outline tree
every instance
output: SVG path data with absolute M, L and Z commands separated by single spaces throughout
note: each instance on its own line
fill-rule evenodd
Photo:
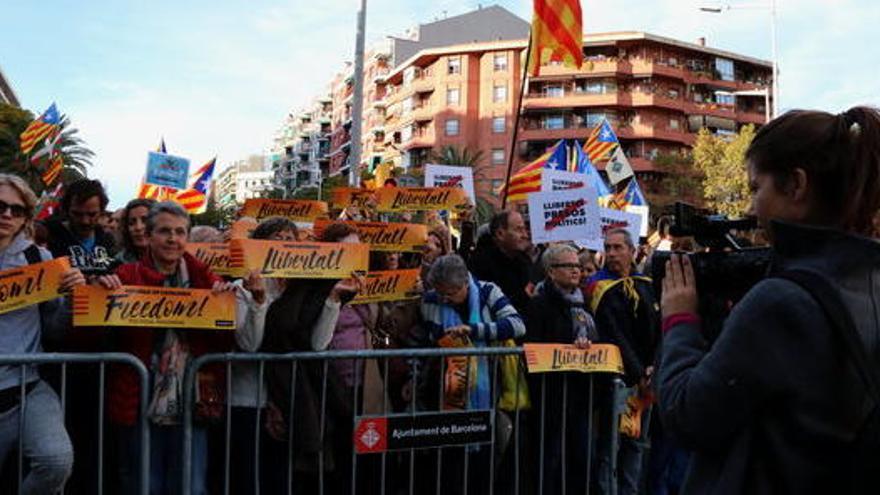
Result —
M 473 174 L 475 178 L 483 178 L 485 174 L 485 166 L 483 163 L 483 154 L 482 150 L 478 150 L 474 151 L 467 147 L 459 147 L 451 145 L 441 147 L 438 151 L 432 151 L 430 157 L 431 163 L 456 166 L 465 166 L 473 169 Z
M 0 103 L 0 172 L 12 173 L 23 177 L 37 194 L 41 193 L 45 188 L 38 170 L 28 163 L 28 157 L 20 152 L 20 135 L 35 118 L 31 112 L 6 104 Z M 94 153 L 89 149 L 78 135 L 79 131 L 75 128 L 70 127 L 70 120 L 66 115 L 62 115 L 60 124 L 61 132 L 60 140 L 57 146 L 63 161 L 63 168 L 61 176 L 61 181 L 66 184 L 70 182 L 87 176 L 87 169 L 91 164 Z
M 702 192 L 702 184 L 704 177 L 700 170 L 695 167 L 692 153 L 681 154 L 677 153 L 664 153 L 657 155 L 653 161 L 654 165 L 662 174 L 656 191 L 646 191 L 649 202 L 652 206 L 662 209 L 678 201 L 685 202 L 703 208 L 705 201 Z
M 703 184 L 703 193 L 709 208 L 732 217 L 742 216 L 749 209 L 750 195 L 745 160 L 745 153 L 755 135 L 754 126 L 748 125 L 741 128 L 739 132 L 731 138 L 713 135 L 705 128 L 700 130 L 693 148 L 693 158 L 695 166 L 704 174 Z

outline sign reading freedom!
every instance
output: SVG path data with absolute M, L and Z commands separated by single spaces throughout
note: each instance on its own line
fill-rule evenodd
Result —
M 378 271 L 367 273 L 364 289 L 349 304 L 361 304 L 386 301 L 393 301 L 420 298 L 421 292 L 416 290 L 420 275 L 420 269 Z
M 60 297 L 59 288 L 61 278 L 65 272 L 71 268 L 67 256 L 39 263 L 32 264 L 0 271 L 0 314 L 1 314 Z
M 241 216 L 254 217 L 258 222 L 264 219 L 275 216 L 284 217 L 297 222 L 312 222 L 317 218 L 326 216 L 328 212 L 328 206 L 326 202 L 309 200 L 288 200 L 266 199 L 247 199 L 241 211 Z
M 470 204 L 464 189 L 456 187 L 430 188 L 400 188 L 384 187 L 375 190 L 378 202 L 376 210 L 382 212 L 422 211 L 443 210 L 461 211 L 467 209 Z
M 523 345 L 529 373 L 576 371 L 588 373 L 597 372 L 609 372 L 622 374 L 624 370 L 622 359 L 619 348 L 611 344 L 592 344 L 588 349 L 579 349 L 572 345 L 560 344 L 532 344 L 528 343 Z
M 73 326 L 111 326 L 234 330 L 235 326 L 235 296 L 233 292 L 214 293 L 208 289 L 184 289 L 146 286 L 124 286 L 117 290 L 110 291 L 97 286 L 78 286 L 74 288 L 73 305 Z
M 232 268 L 244 268 L 248 272 L 258 269 L 265 278 L 308 278 L 341 279 L 349 278 L 352 272 L 367 272 L 369 263 L 369 245 L 360 243 L 332 243 L 271 241 L 247 239 L 232 239 L 230 243 L 230 256 Z
M 315 236 L 319 237 L 324 228 L 332 223 L 344 223 L 357 228 L 360 241 L 369 244 L 371 251 L 410 252 L 423 252 L 427 242 L 427 226 L 420 224 L 372 222 L 335 222 L 324 219 L 317 219 L 314 225 Z

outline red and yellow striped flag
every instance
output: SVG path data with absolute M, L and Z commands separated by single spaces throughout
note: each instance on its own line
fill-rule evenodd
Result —
M 51 186 L 59 177 L 63 169 L 63 160 L 61 155 L 56 155 L 48 164 L 46 170 L 40 175 L 43 181 L 46 186 Z
M 534 10 L 531 31 L 531 42 L 532 46 L 528 66 L 529 74 L 537 77 L 541 65 L 553 61 L 561 61 L 567 66 L 580 68 L 583 62 L 583 46 L 582 14 L 579 0 L 534 0 Z

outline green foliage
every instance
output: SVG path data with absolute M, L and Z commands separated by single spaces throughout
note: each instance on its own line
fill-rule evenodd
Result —
M 703 206 L 702 185 L 703 176 L 694 166 L 693 156 L 689 154 L 668 153 L 657 155 L 653 161 L 655 166 L 663 175 L 660 180 L 658 193 L 663 197 L 657 197 L 649 198 L 652 205 L 661 208 L 672 204 L 677 201 L 682 201 L 698 206 Z
M 16 174 L 24 178 L 36 193 L 40 194 L 45 188 L 40 177 L 40 172 L 28 163 L 27 157 L 20 152 L 20 135 L 35 118 L 31 112 L 8 105 L 0 103 L 0 172 Z M 70 127 L 70 120 L 66 115 L 62 115 L 60 124 L 61 130 L 61 136 L 58 144 L 64 165 L 61 176 L 62 183 L 67 183 L 87 176 L 87 169 L 91 164 L 94 153 L 88 148 L 80 137 L 77 129 Z
M 746 125 L 732 138 L 714 136 L 704 128 L 699 132 L 693 150 L 693 158 L 696 168 L 704 174 L 702 185 L 707 207 L 732 217 L 742 216 L 749 209 L 750 197 L 745 159 L 745 153 L 755 134 L 754 126 Z
M 234 220 L 237 208 L 233 206 L 229 207 L 219 207 L 212 194 L 209 198 L 205 213 L 191 216 L 193 225 L 207 225 L 216 227 L 221 229 L 231 224 Z
M 461 147 L 449 145 L 441 147 L 438 151 L 432 151 L 429 159 L 431 163 L 456 166 L 466 166 L 473 169 L 473 174 L 475 178 L 483 178 L 485 175 L 485 166 L 483 162 L 483 154 L 482 150 L 473 150 L 467 147 Z

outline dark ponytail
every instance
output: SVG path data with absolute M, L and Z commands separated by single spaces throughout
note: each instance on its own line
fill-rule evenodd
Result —
M 783 191 L 789 188 L 795 169 L 800 168 L 806 172 L 813 206 L 812 214 L 820 222 L 846 231 L 864 235 L 872 235 L 874 218 L 880 208 L 880 110 L 859 105 L 837 115 L 818 111 L 792 110 L 759 129 L 745 156 L 757 172 L 772 174 L 776 188 Z

